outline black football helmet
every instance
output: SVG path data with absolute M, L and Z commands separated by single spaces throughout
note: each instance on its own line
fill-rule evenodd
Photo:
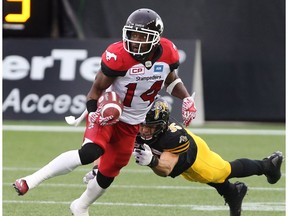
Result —
M 129 16 L 126 23 L 123 28 L 123 32 L 122 36 L 123 40 L 123 45 L 125 50 L 138 60 L 145 59 L 145 56 L 149 55 L 151 51 L 155 49 L 159 44 L 160 40 L 160 36 L 162 35 L 164 27 L 161 17 L 157 13 L 150 9 L 143 8 L 135 11 Z M 131 39 L 131 34 L 134 32 L 139 33 L 143 35 L 146 41 L 139 41 Z
M 160 98 L 159 98 L 155 100 L 150 109 L 146 115 L 145 121 L 140 125 L 144 126 L 143 125 L 147 126 L 151 126 L 155 127 L 155 131 L 150 139 L 150 141 L 142 134 L 140 133 L 141 138 L 146 141 L 152 142 L 156 140 L 159 135 L 160 134 L 164 132 L 168 129 L 170 113 L 168 104 L 164 99 Z

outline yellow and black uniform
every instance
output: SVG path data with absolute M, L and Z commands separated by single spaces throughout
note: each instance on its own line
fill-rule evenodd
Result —
M 192 132 L 173 122 L 168 124 L 167 130 L 159 135 L 151 141 L 143 140 L 140 135 L 137 136 L 135 148 L 140 144 L 140 145 L 145 143 L 149 145 L 153 154 L 159 157 L 164 151 L 168 151 L 174 154 L 179 154 L 179 159 L 169 176 L 174 177 L 181 175 L 187 180 L 197 182 L 210 184 L 209 185 L 216 188 L 221 195 L 224 193 L 222 183 L 226 183 L 230 178 L 237 177 L 246 177 L 254 175 L 262 175 L 267 173 L 268 169 L 263 160 L 253 160 L 245 158 L 237 159 L 231 162 L 226 161 L 219 155 L 211 150 L 204 140 L 200 137 L 192 133 Z
M 186 179 L 190 181 L 194 181 L 204 183 L 214 182 L 215 183 L 223 183 L 231 173 L 231 168 L 230 163 L 222 159 L 219 155 L 212 151 L 210 149 L 204 140 L 194 134 L 193 133 L 174 123 L 170 123 L 166 132 L 160 135 L 156 142 L 149 145 L 154 155 L 160 156 L 162 152 L 166 151 L 170 152 L 174 154 L 179 154 L 179 158 L 177 163 L 173 169 L 169 176 L 174 177 L 181 175 Z M 139 144 L 144 143 L 140 137 L 137 137 L 137 143 Z
M 134 150 L 136 162 L 141 165 L 146 165 L 152 168 L 155 173 L 160 176 L 166 176 L 168 173 L 163 174 L 161 169 L 167 170 L 164 165 L 168 155 L 159 166 L 160 157 L 163 152 L 169 152 L 179 156 L 176 164 L 168 175 L 174 178 L 180 175 L 189 181 L 204 183 L 215 188 L 220 195 L 224 197 L 226 203 L 228 203 L 230 210 L 230 216 L 240 216 L 242 201 L 247 192 L 247 186 L 242 182 L 231 183 L 229 179 L 235 177 L 241 178 L 256 175 L 266 175 L 267 181 L 271 184 L 275 184 L 281 178 L 281 172 L 280 170 L 283 159 L 282 153 L 278 151 L 268 157 L 261 160 L 253 160 L 246 158 L 242 158 L 229 162 L 225 160 L 219 155 L 211 150 L 203 139 L 175 123 L 169 123 L 169 115 L 168 106 L 162 99 L 159 103 L 155 103 L 146 115 L 142 130 L 140 125 L 140 131 L 136 138 L 135 147 L 136 151 Z M 174 158 L 171 158 L 174 162 Z

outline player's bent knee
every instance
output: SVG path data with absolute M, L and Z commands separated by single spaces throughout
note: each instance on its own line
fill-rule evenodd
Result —
M 101 188 L 105 189 L 109 187 L 112 183 L 114 181 L 114 177 L 110 177 L 104 176 L 98 169 L 98 172 L 96 178 L 98 183 Z
M 92 143 L 87 143 L 80 149 L 79 150 L 79 155 L 82 165 L 86 165 L 91 163 L 93 162 L 101 156 L 104 152 L 104 151 L 99 145 Z

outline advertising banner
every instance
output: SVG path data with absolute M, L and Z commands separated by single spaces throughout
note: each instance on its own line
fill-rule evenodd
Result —
M 86 95 L 89 90 L 97 72 L 100 68 L 101 56 L 109 44 L 117 41 L 117 39 L 99 39 L 98 38 L 83 41 L 74 39 L 5 39 L 3 42 L 3 108 L 3 120 L 63 120 L 65 116 L 72 115 L 77 116 L 81 114 L 86 107 Z M 192 92 L 192 81 L 194 64 L 195 48 L 195 41 L 191 40 L 173 40 L 179 51 L 180 55 L 180 67 L 178 72 L 188 90 Z M 172 106 L 172 116 L 181 122 L 181 111 L 182 101 L 170 96 L 162 89 L 161 94 L 166 96 L 168 101 Z

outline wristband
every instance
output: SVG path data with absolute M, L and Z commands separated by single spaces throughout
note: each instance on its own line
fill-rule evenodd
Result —
M 151 168 L 152 168 L 156 167 L 159 163 L 159 158 L 158 160 L 157 156 L 153 155 L 152 159 L 150 163 L 150 164 L 147 165 Z
M 93 99 L 91 99 L 90 101 L 89 99 L 86 103 L 86 106 L 88 113 L 93 112 L 95 112 L 97 109 L 97 100 Z

